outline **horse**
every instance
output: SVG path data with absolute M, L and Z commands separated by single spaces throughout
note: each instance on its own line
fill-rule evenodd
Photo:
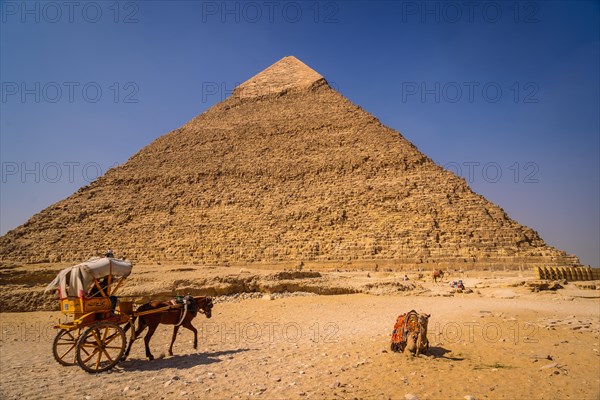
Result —
M 432 274 L 432 276 L 434 283 L 438 283 L 437 282 L 438 277 L 440 280 L 442 279 L 444 275 L 444 271 L 440 269 L 438 270 L 434 270 Z
M 184 299 L 184 304 L 179 304 L 172 302 L 168 302 L 154 301 L 144 304 L 137 309 L 136 314 L 168 307 L 166 310 L 133 317 L 131 324 L 132 329 L 134 329 L 135 319 L 139 319 L 138 327 L 132 335 L 123 359 L 127 357 L 133 343 L 147 326 L 149 330 L 144 339 L 146 356 L 151 362 L 154 358 L 150 351 L 149 344 L 150 340 L 159 324 L 174 325 L 172 338 L 168 352 L 171 357 L 173 355 L 172 348 L 176 338 L 179 327 L 182 326 L 190 330 L 194 333 L 194 339 L 193 348 L 197 350 L 197 330 L 191 323 L 199 311 L 207 317 L 211 319 L 213 303 L 211 297 L 199 296 L 193 297 L 187 295 Z M 125 328 L 126 331 L 129 327 L 129 323 Z

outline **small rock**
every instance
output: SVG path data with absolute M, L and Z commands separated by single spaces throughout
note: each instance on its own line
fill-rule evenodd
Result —
M 409 393 L 408 394 L 404 394 L 406 395 L 404 396 L 406 400 L 418 400 L 418 397 L 413 394 Z
M 464 396 L 464 399 L 467 400 L 476 400 L 476 398 L 475 397 L 470 395 L 468 395 Z
M 123 389 L 123 392 L 126 392 L 130 390 L 130 388 L 131 387 L 127 386 Z
M 556 363 L 550 363 L 552 364 L 548 364 L 543 366 L 538 370 L 542 370 L 558 367 L 558 364 Z
M 171 380 L 169 380 L 164 383 L 164 387 L 167 387 L 171 385 L 173 381 Z

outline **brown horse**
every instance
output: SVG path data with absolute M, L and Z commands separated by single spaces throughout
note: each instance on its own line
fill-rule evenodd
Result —
M 444 271 L 440 269 L 438 270 L 434 270 L 432 274 L 432 276 L 434 283 L 438 283 L 437 282 L 438 277 L 440 280 L 442 279 L 444 275 Z
M 144 338 L 146 355 L 150 361 L 154 359 L 150 351 L 149 344 L 150 340 L 159 324 L 175 325 L 168 353 L 172 356 L 172 348 L 176 338 L 179 327 L 182 326 L 190 330 L 194 333 L 194 342 L 193 347 L 197 350 L 197 329 L 190 323 L 199 312 L 204 313 L 207 318 L 211 318 L 213 304 L 212 298 L 201 296 L 193 297 L 187 295 L 184 299 L 184 304 L 177 304 L 172 301 L 168 302 L 153 301 L 142 305 L 136 311 L 136 313 L 141 313 L 162 308 L 169 307 L 163 311 L 141 315 L 132 319 L 132 326 L 134 326 L 137 317 L 139 320 L 138 327 L 132 335 L 127 349 L 123 357 L 125 359 L 129 354 L 130 349 L 133 343 L 145 328 L 150 328 Z M 129 324 L 125 329 L 129 329 Z

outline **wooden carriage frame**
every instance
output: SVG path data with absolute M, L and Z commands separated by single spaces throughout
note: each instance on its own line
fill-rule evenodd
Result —
M 113 368 L 123 359 L 127 344 L 126 329 L 121 326 L 130 323 L 132 339 L 135 331 L 132 326 L 133 318 L 148 314 L 162 312 L 172 308 L 171 306 L 140 312 L 134 311 L 134 302 L 118 299 L 115 295 L 127 276 L 117 277 L 113 272 L 100 277 L 93 277 L 93 283 L 91 287 L 97 294 L 93 297 L 88 297 L 82 292 L 77 296 L 68 295 L 59 299 L 61 312 L 67 319 L 54 327 L 58 330 L 53 342 L 52 351 L 57 362 L 64 366 L 78 365 L 87 372 L 92 373 L 104 372 Z M 104 284 L 100 283 L 99 278 L 104 279 Z

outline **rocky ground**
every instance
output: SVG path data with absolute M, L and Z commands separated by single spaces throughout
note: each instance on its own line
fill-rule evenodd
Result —
M 0 354 L 0 397 L 4 399 L 39 398 L 92 399 L 125 398 L 200 398 L 331 399 L 335 398 L 452 399 L 474 398 L 597 399 L 600 395 L 600 295 L 596 282 L 562 283 L 553 290 L 532 291 L 541 286 L 531 276 L 500 272 L 456 272 L 449 280 L 462 278 L 471 293 L 453 291 L 448 284 L 434 286 L 425 275 L 419 282 L 419 271 L 408 273 L 409 282 L 401 281 L 405 273 L 385 271 L 291 272 L 259 270 L 204 269 L 200 275 L 194 266 L 137 266 L 122 293 L 141 299 L 153 291 L 166 296 L 174 292 L 207 290 L 218 297 L 211 320 L 199 315 L 193 322 L 199 330 L 199 350 L 192 349 L 192 332 L 181 329 L 172 356 L 165 356 L 172 327 L 160 326 L 150 345 L 157 360 L 146 361 L 141 340 L 135 343 L 129 359 L 109 373 L 91 375 L 76 367 L 62 367 L 52 357 L 53 326 L 62 316 L 57 311 L 7 312 L 18 303 L 17 294 L 29 308 L 36 304 L 26 299 L 37 297 L 42 308 L 49 302 L 38 292 L 54 273 L 51 266 L 40 266 L 28 272 L 39 278 L 37 283 L 18 267 L 1 269 L 2 299 Z M 415 357 L 389 352 L 389 339 L 396 316 L 413 308 L 432 314 L 429 324 L 430 350 L 425 356 Z M 161 271 L 180 269 L 173 283 Z
M 404 275 L 390 270 L 376 271 L 366 271 L 335 269 L 320 272 L 308 270 L 273 270 L 268 266 L 254 269 L 246 268 L 200 266 L 188 265 L 174 265 L 135 265 L 133 272 L 119 291 L 119 295 L 140 303 L 157 298 L 167 299 L 179 295 L 203 295 L 215 297 L 219 301 L 233 301 L 241 299 L 257 298 L 267 294 L 277 297 L 293 295 L 329 295 L 363 293 L 376 294 L 412 294 L 429 292 L 423 285 L 431 276 L 423 272 L 409 273 L 410 281 L 401 280 Z M 0 295 L 0 310 L 5 311 L 50 311 L 58 308 L 55 293 L 44 293 L 45 287 L 66 264 L 40 264 L 35 266 L 27 265 L 5 265 L 0 268 L 0 283 L 3 289 Z

